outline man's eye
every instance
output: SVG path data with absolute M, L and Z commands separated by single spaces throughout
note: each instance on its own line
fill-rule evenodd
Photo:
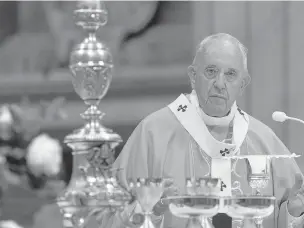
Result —
M 236 72 L 232 71 L 228 71 L 230 72 L 226 72 L 225 75 L 226 75 L 228 80 L 234 80 L 235 79 L 237 75 Z
M 208 68 L 210 69 L 206 69 L 205 72 L 206 76 L 210 77 L 216 75 L 217 74 L 217 70 L 213 68 Z
M 226 72 L 225 74 L 231 76 L 235 76 L 237 74 L 235 72 L 231 71 L 230 72 Z

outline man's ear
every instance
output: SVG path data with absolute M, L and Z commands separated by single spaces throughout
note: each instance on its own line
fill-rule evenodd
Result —
M 240 90 L 240 94 L 241 96 L 244 92 L 246 87 L 250 84 L 251 80 L 251 75 L 250 77 L 249 73 L 246 73 L 246 74 L 243 78 Z
M 196 68 L 192 65 L 191 64 L 188 68 L 188 74 L 191 84 L 193 90 L 194 88 L 196 77 Z

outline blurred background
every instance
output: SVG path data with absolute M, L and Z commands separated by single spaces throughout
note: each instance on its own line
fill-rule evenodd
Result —
M 196 47 L 201 39 L 213 33 L 221 32 L 228 33 L 236 37 L 249 49 L 248 58 L 248 65 L 252 78 L 251 84 L 242 98 L 238 102 L 243 109 L 272 128 L 293 153 L 303 154 L 301 138 L 304 132 L 304 127 L 294 123 L 279 124 L 271 120 L 272 111 L 281 110 L 292 116 L 304 118 L 303 95 L 304 69 L 303 65 L 304 49 L 304 35 L 303 20 L 304 2 L 237 2 L 151 1 L 136 1 L 116 2 L 105 2 L 109 15 L 109 23 L 98 32 L 99 37 L 110 47 L 115 61 L 115 70 L 110 90 L 100 105 L 101 110 L 106 113 L 104 124 L 119 133 L 125 141 L 142 118 L 173 101 L 180 93 L 191 91 L 187 76 L 187 66 L 191 63 Z M 65 135 L 83 124 L 79 114 L 86 109 L 83 103 L 73 90 L 68 69 L 69 54 L 74 44 L 80 42 L 84 36 L 79 28 L 75 27 L 72 18 L 75 2 L 19 1 L 0 1 L 0 104 L 17 103 L 26 110 L 33 124 L 39 120 L 42 130 L 61 140 Z M 25 227 L 31 227 L 33 214 L 42 207 L 43 201 L 36 199 L 32 193 L 16 187 L 11 189 L 6 199 L 3 217 L 16 220 Z M 304 157 L 296 160 L 304 172 Z

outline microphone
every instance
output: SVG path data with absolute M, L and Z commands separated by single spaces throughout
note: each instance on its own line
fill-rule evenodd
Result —
M 272 118 L 273 120 L 279 122 L 283 122 L 287 120 L 293 120 L 301 123 L 304 124 L 304 121 L 300 119 L 292 117 L 287 116 L 284 112 L 276 111 L 274 113 L 273 111 Z

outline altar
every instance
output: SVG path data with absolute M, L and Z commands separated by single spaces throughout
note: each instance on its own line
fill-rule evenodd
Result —
M 255 2 L 193 2 L 165 2 L 135 3 L 106 2 L 109 8 L 109 23 L 98 35 L 110 46 L 114 61 L 113 81 L 107 94 L 100 104 L 100 109 L 106 114 L 103 123 L 120 135 L 123 141 L 116 149 L 116 157 L 137 124 L 146 116 L 174 100 L 180 92 L 189 92 L 189 82 L 187 78 L 187 68 L 191 61 L 198 42 L 203 38 L 213 33 L 224 32 L 231 34 L 243 42 L 249 49 L 249 69 L 253 78 L 251 86 L 247 92 L 238 102 L 239 106 L 247 112 L 266 123 L 293 152 L 300 154 L 302 146 L 299 137 L 303 129 L 294 123 L 281 125 L 271 120 L 272 111 L 283 110 L 291 115 L 301 117 L 304 113 L 301 103 L 302 91 L 299 81 L 303 70 L 298 62 L 301 58 L 302 42 L 304 34 L 298 21 L 302 20 L 300 10 L 304 7 L 302 3 L 284 2 L 259 3 Z M 75 31 L 70 28 L 72 21 L 65 12 L 72 13 L 74 9 L 71 5 L 59 6 L 55 4 L 45 5 L 34 2 L 19 2 L 18 11 L 26 20 L 19 19 L 21 28 L 11 40 L 7 39 L 2 46 L 3 54 L 0 58 L 0 103 L 17 103 L 40 111 L 53 113 L 62 109 L 66 116 L 65 118 L 49 118 L 41 122 L 41 129 L 62 141 L 67 134 L 84 125 L 79 114 L 85 111 L 85 106 L 76 94 L 70 79 L 71 74 L 67 68 L 69 55 Z M 26 227 L 31 227 L 32 213 L 36 212 L 44 204 L 43 200 L 35 200 L 35 194 L 15 186 L 10 193 L 6 203 L 11 206 L 2 216 L 18 221 Z M 59 97 L 64 98 L 60 107 L 52 106 L 53 99 Z M 47 12 L 41 20 L 35 18 L 33 12 Z M 302 156 L 296 159 L 303 173 L 304 161 Z M 37 40 L 28 32 L 36 29 Z M 31 203 L 31 210 L 25 210 L 23 206 Z M 40 57 L 41 61 L 31 64 L 29 58 L 34 61 Z M 21 61 L 18 56 L 32 56 Z M 65 152 L 70 153 L 72 149 L 65 147 Z M 65 22 L 64 27 L 57 26 L 61 22 Z M 50 33 L 56 37 L 55 41 L 51 39 Z M 50 54 L 43 56 L 40 52 Z M 46 50 L 42 48 L 48 43 Z M 57 53 L 52 51 L 55 46 Z M 130 6 L 130 11 L 125 9 Z M 120 17 L 115 18 L 119 13 Z

